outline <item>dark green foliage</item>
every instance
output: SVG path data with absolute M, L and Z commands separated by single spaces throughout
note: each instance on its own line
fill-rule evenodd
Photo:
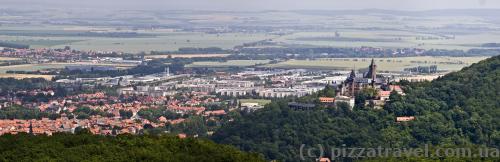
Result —
M 367 111 L 350 111 L 348 107 L 333 109 L 322 109 L 306 111 L 297 111 L 289 109 L 286 102 L 273 102 L 267 106 L 263 111 L 258 111 L 244 116 L 240 119 L 223 127 L 214 135 L 213 139 L 218 142 L 237 146 L 241 149 L 246 150 L 250 150 L 264 154 L 269 159 L 277 159 L 291 161 L 296 161 L 300 160 L 299 153 L 300 144 L 305 144 L 310 146 L 318 144 L 323 144 L 326 146 L 339 146 L 344 144 L 347 146 L 363 146 L 384 145 L 384 141 L 378 140 L 382 138 L 378 130 L 383 129 L 387 124 L 383 119 L 387 118 L 383 112 Z
M 146 136 L 120 135 L 115 137 L 107 136 L 92 135 L 83 130 L 79 130 L 80 134 L 56 134 L 52 136 L 34 136 L 26 134 L 10 135 L 5 135 L 0 137 L 0 161 L 72 161 L 76 162 L 83 161 L 177 161 L 181 162 L 190 161 L 211 161 L 215 162 L 234 161 L 264 161 L 258 155 L 242 152 L 230 146 L 216 144 L 210 141 L 190 138 L 184 139 L 165 135 L 159 136 Z
M 170 130 L 174 133 L 186 133 L 186 134 L 191 136 L 195 135 L 202 136 L 206 136 L 208 130 L 203 117 L 199 116 L 191 116 L 184 122 L 177 124 L 171 126 Z
M 335 88 L 330 85 L 326 85 L 324 89 L 318 92 L 318 96 L 323 97 L 335 97 L 336 91 L 335 93 Z
M 34 109 L 26 108 L 21 106 L 15 105 L 13 105 L 13 106 L 0 109 L 0 119 L 39 119 L 48 117 L 52 117 L 59 114 L 55 114 L 53 115 L 45 112 L 42 112 L 38 109 Z
M 181 118 L 181 115 L 174 112 L 165 108 L 150 108 L 148 109 L 141 109 L 138 113 L 138 115 L 142 118 L 146 119 L 153 122 L 157 122 L 159 117 L 163 116 L 164 117 L 167 119 L 171 120 Z M 126 116 L 129 118 L 131 117 L 131 115 L 131 114 Z M 128 117 L 129 115 L 130 117 Z M 121 115 L 121 112 L 120 113 Z
M 351 111 L 344 105 L 339 105 L 335 108 L 320 109 L 305 111 L 298 111 L 290 110 L 285 101 L 271 103 L 263 109 L 251 114 L 245 114 L 240 118 L 232 123 L 225 125 L 214 134 L 213 139 L 220 143 L 231 144 L 247 151 L 261 152 L 268 159 L 277 159 L 289 161 L 300 161 L 298 152 L 301 144 L 312 145 L 321 144 L 326 147 L 337 147 L 341 146 L 352 147 L 421 147 L 426 144 L 437 147 L 449 146 L 454 147 L 500 147 L 500 87 L 500 55 L 465 68 L 459 72 L 452 73 L 432 82 L 416 83 L 401 82 L 407 96 L 402 96 L 392 92 L 390 100 L 382 110 L 360 109 L 362 102 L 358 102 L 357 109 Z M 396 123 L 395 118 L 399 116 L 415 116 L 416 120 L 404 123 Z M 373 93 L 368 90 L 358 94 L 357 99 L 365 100 L 373 97 Z M 313 98 L 308 96 L 298 100 L 311 102 Z
M 133 112 L 131 111 L 123 110 L 119 110 L 119 113 L 122 119 L 129 119 L 133 116 Z
M 103 111 L 98 110 L 94 110 L 88 107 L 79 107 L 73 111 L 73 113 L 76 117 L 78 119 L 88 119 L 92 116 L 99 115 L 105 117 L 112 117 L 115 115 L 108 113 L 107 113 Z
M 23 79 L 7 78 L 0 78 L 0 93 L 4 93 L 8 91 L 27 90 L 34 89 L 43 89 L 51 87 L 51 83 L 48 81 L 42 78 L 27 78 Z

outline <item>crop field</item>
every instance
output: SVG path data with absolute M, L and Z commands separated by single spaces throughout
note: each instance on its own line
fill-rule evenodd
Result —
M 42 75 L 26 74 L 0 74 L 0 78 L 13 78 L 17 79 L 32 78 L 42 78 L 48 80 L 50 80 L 55 76 L 51 75 Z
M 0 61 L 10 61 L 23 60 L 21 58 L 7 57 L 0 57 Z
M 321 46 L 344 47 L 357 47 L 366 46 L 386 48 L 410 48 L 433 49 L 454 49 L 467 50 L 473 48 L 482 48 L 481 45 L 485 43 L 497 42 L 500 38 L 500 32 L 496 33 L 467 33 L 456 35 L 446 35 L 434 33 L 427 33 L 416 31 L 372 30 L 357 30 L 348 29 L 336 31 L 340 34 L 337 38 L 335 31 L 327 32 L 299 32 L 283 36 L 275 40 L 277 41 L 292 44 L 312 45 Z
M 81 41 L 83 40 L 67 40 L 59 39 L 61 40 L 53 39 L 20 39 L 16 40 L 8 41 L 11 43 L 29 45 L 33 48 L 41 48 L 52 47 L 54 46 L 68 44 L 68 45 L 72 43 Z
M 195 62 L 191 64 L 187 65 L 187 67 L 226 67 L 235 66 L 240 67 L 253 66 L 257 64 L 266 64 L 270 62 L 270 60 L 230 60 L 226 62 Z
M 24 64 L 20 65 L 4 66 L 0 66 L 0 74 L 4 74 L 8 71 L 35 71 L 39 70 L 56 69 L 61 69 L 67 67 L 65 66 L 78 65 L 88 65 L 109 66 L 114 66 L 120 69 L 121 68 L 130 68 L 135 66 L 136 65 L 128 64 L 107 64 L 97 63 L 78 62 L 74 63 L 54 63 L 34 64 Z
M 387 58 L 374 58 L 377 65 L 377 69 L 381 71 L 401 71 L 405 68 L 415 67 L 420 66 L 438 65 L 438 70 L 455 71 L 462 69 L 462 68 L 478 62 L 489 57 L 437 57 L 425 56 L 423 57 L 409 57 Z M 367 68 L 371 62 L 371 58 L 323 58 L 325 59 L 305 60 L 291 60 L 274 64 L 270 64 L 264 65 L 264 67 L 283 68 L 293 68 L 316 69 L 348 70 L 353 69 L 353 68 L 358 69 Z
M 85 35 L 88 31 L 99 30 L 104 30 L 110 32 L 117 32 L 113 29 L 108 28 L 88 29 L 81 27 L 69 27 L 67 26 L 58 28 L 55 26 L 43 26 L 39 27 L 31 26 L 19 28 L 15 28 L 11 26 L 4 27 L 0 25 L 0 41 L 30 45 L 31 48 L 63 48 L 70 45 L 73 49 L 86 50 L 113 51 L 118 51 L 130 53 L 157 51 L 174 51 L 179 48 L 186 47 L 204 48 L 209 47 L 219 47 L 225 49 L 230 49 L 237 45 L 240 45 L 244 43 L 257 41 L 270 38 L 272 36 L 262 33 L 251 34 L 245 33 L 236 33 L 210 34 L 195 32 L 180 32 L 169 30 L 142 30 L 134 31 L 137 35 L 127 35 L 123 37 L 112 37 L 105 35 Z M 123 31 L 127 33 L 132 31 Z
M 261 99 L 240 99 L 240 101 L 239 99 L 240 103 L 257 103 L 262 106 L 267 105 L 265 104 L 271 103 L 271 100 Z
M 164 58 L 168 58 L 170 56 L 173 58 L 188 58 L 205 57 L 226 57 L 230 55 L 231 54 L 174 54 L 170 55 L 149 55 L 145 56 L 145 58 L 153 59 Z
M 473 48 L 484 48 L 480 45 L 487 43 L 497 43 L 500 38 L 500 26 L 496 19 L 478 14 L 463 15 L 451 12 L 435 13 L 430 14 L 426 11 L 409 13 L 401 12 L 360 11 L 355 13 L 339 11 L 273 11 L 251 12 L 172 12 L 168 11 L 163 13 L 142 11 L 99 11 L 103 13 L 91 13 L 80 11 L 54 11 L 50 10 L 31 13 L 0 15 L 0 41 L 31 45 L 34 48 L 60 48 L 66 46 L 83 50 L 119 51 L 131 53 L 157 51 L 172 51 L 182 47 L 218 47 L 226 49 L 245 43 L 269 39 L 287 45 L 302 45 L 344 47 L 354 47 L 367 46 L 389 48 L 455 49 L 467 50 Z M 57 25 L 44 22 L 75 20 L 83 19 L 87 22 L 76 25 Z M 146 28 L 150 26 L 179 26 L 171 28 Z M 18 23 L 28 20 L 38 22 L 31 25 Z M 96 17 L 102 14 L 107 15 L 105 19 Z M 197 30 L 192 28 L 205 28 L 209 30 Z M 207 34 L 213 33 L 221 30 L 220 34 Z M 140 25 L 145 28 L 135 28 Z M 45 17 L 39 15 L 51 15 Z
M 73 48 L 87 50 L 111 50 L 127 52 L 133 52 L 165 51 L 174 51 L 179 48 L 186 47 L 204 48 L 209 47 L 219 47 L 225 49 L 230 49 L 237 45 L 248 42 L 258 41 L 266 38 L 264 34 L 244 34 L 240 33 L 224 34 L 217 35 L 215 34 L 189 33 L 184 33 L 180 34 L 164 35 L 150 38 L 94 38 L 89 40 L 77 42 L 69 44 Z M 63 47 L 67 44 L 55 46 L 53 47 L 57 48 Z

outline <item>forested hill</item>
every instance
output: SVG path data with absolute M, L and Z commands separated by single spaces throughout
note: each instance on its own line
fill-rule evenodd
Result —
M 159 136 L 148 136 L 120 135 L 116 137 L 107 136 L 93 135 L 87 133 L 75 134 L 64 134 L 60 133 L 52 136 L 35 136 L 27 134 L 9 135 L 0 136 L 0 161 L 72 161 L 76 162 L 85 161 L 165 161 L 174 162 L 203 161 L 223 162 L 238 161 L 265 161 L 256 154 L 244 153 L 230 146 L 220 145 L 210 141 L 190 138 L 182 139 L 175 137 L 165 135 Z
M 293 110 L 288 108 L 287 101 L 280 101 L 271 103 L 263 109 L 251 114 L 244 114 L 232 123 L 224 126 L 214 134 L 213 138 L 216 142 L 233 145 L 243 150 L 259 152 L 269 159 L 279 159 L 289 161 L 300 161 L 299 149 L 302 144 L 309 146 L 320 144 L 327 148 L 332 147 L 381 147 L 399 148 L 404 147 L 421 148 L 426 144 L 437 147 L 489 147 L 500 148 L 500 142 L 500 87 L 500 55 L 472 65 L 458 72 L 452 73 L 432 82 L 412 84 L 406 82 L 402 83 L 407 95 L 403 96 L 393 93 L 390 97 L 390 102 L 385 105 L 383 110 L 374 110 L 357 105 L 352 112 L 344 106 L 321 108 L 305 111 Z M 408 122 L 398 123 L 394 119 L 399 116 L 415 116 L 416 120 Z
M 438 100 L 446 102 L 449 109 L 451 109 L 455 107 L 462 108 L 466 111 L 491 111 L 487 113 L 493 116 L 493 110 L 500 107 L 500 56 L 496 56 L 465 68 L 458 72 L 451 73 L 443 77 L 432 82 L 425 90 L 426 98 L 434 98 Z

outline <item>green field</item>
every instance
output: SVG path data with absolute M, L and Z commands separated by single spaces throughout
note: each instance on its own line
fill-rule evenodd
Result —
M 86 63 L 82 63 L 76 62 L 78 63 L 54 63 L 34 64 L 26 64 L 18 65 L 4 66 L 0 66 L 0 74 L 4 74 L 8 71 L 35 71 L 39 70 L 56 69 L 62 69 L 66 67 L 66 66 L 83 65 L 90 65 L 109 66 L 115 66 L 118 68 L 129 68 L 134 66 L 136 65 L 126 64 L 100 64 Z
M 239 99 L 240 103 L 257 103 L 262 106 L 267 105 L 265 104 L 271 103 L 271 100 L 259 99 Z
M 170 30 L 148 30 L 126 31 L 119 32 L 135 32 L 140 35 L 136 37 L 131 36 L 122 38 L 87 36 L 79 36 L 78 33 L 83 33 L 96 30 L 110 32 L 117 32 L 116 29 L 103 27 L 99 28 L 89 28 L 73 26 L 65 26 L 61 27 L 55 26 L 26 26 L 18 29 L 11 26 L 0 26 L 0 41 L 30 45 L 31 48 L 63 48 L 70 45 L 73 49 L 86 50 L 117 51 L 135 53 L 139 52 L 162 51 L 173 51 L 183 47 L 195 47 L 199 48 L 214 47 L 219 47 L 225 49 L 232 49 L 235 45 L 240 45 L 244 43 L 257 41 L 270 38 L 272 36 L 262 33 L 251 34 L 245 33 L 237 33 L 209 34 L 197 32 L 181 32 Z M 10 32 L 15 29 L 16 33 Z
M 51 47 L 59 45 L 71 44 L 76 42 L 83 41 L 81 40 L 72 40 L 54 39 L 13 39 L 8 41 L 10 43 L 21 44 L 26 45 L 30 45 L 31 48 L 44 48 Z
M 405 31 L 383 30 L 358 30 L 347 29 L 338 31 L 341 35 L 339 37 L 335 37 L 335 31 L 325 32 L 298 32 L 283 36 L 274 40 L 278 42 L 284 42 L 290 44 L 296 44 L 322 46 L 341 47 L 356 47 L 365 46 L 385 48 L 409 48 L 432 49 L 454 49 L 467 50 L 473 48 L 482 48 L 481 45 L 485 43 L 497 42 L 500 38 L 500 32 L 492 33 L 466 33 L 462 35 L 446 35 L 427 33 L 416 31 Z
M 28 44 L 35 48 L 60 48 L 68 45 L 75 49 L 131 52 L 172 51 L 182 47 L 220 47 L 226 49 L 245 43 L 271 39 L 279 45 L 292 46 L 301 45 L 310 46 L 355 47 L 366 46 L 388 48 L 454 49 L 467 50 L 473 48 L 484 48 L 480 45 L 487 43 L 499 43 L 500 37 L 500 24 L 492 21 L 490 17 L 473 14 L 467 16 L 452 13 L 444 14 L 435 13 L 427 15 L 427 11 L 415 12 L 401 14 L 395 11 L 391 13 L 375 11 L 344 12 L 322 11 L 273 11 L 251 12 L 220 12 L 198 11 L 183 12 L 133 11 L 102 11 L 106 18 L 97 18 L 88 12 L 76 11 L 49 11 L 43 10 L 28 14 L 23 12 L 19 13 L 0 15 L 2 22 L 0 29 L 0 41 Z M 83 19 L 81 25 L 53 25 L 45 22 L 73 19 L 78 20 Z M 128 33 L 134 34 L 121 37 L 107 36 L 106 33 Z M 178 26 L 169 28 L 147 28 L 155 24 L 162 26 Z M 30 20 L 38 23 L 26 24 L 18 23 Z M 41 15 L 45 15 L 44 20 Z M 200 28 L 204 30 L 194 30 Z
M 455 71 L 462 69 L 462 68 L 485 59 L 489 57 L 437 57 L 425 56 L 423 57 L 408 57 L 386 58 L 375 58 L 378 70 L 383 71 L 401 71 L 405 68 L 420 66 L 438 65 L 438 70 Z M 371 62 L 371 58 L 323 58 L 325 59 L 305 60 L 291 60 L 274 64 L 263 65 L 264 67 L 285 68 L 294 68 L 317 69 L 349 70 L 354 68 L 359 69 L 368 67 Z
M 195 62 L 186 66 L 187 67 L 229 67 L 233 66 L 242 67 L 253 66 L 257 64 L 266 64 L 270 62 L 270 60 L 230 60 L 226 62 Z

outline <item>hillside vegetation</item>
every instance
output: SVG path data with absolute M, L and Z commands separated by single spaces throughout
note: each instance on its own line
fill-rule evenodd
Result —
M 0 161 L 81 161 L 177 161 L 181 162 L 192 161 L 210 161 L 214 162 L 235 161 L 263 161 L 257 154 L 244 153 L 230 146 L 216 144 L 210 141 L 190 138 L 182 139 L 170 136 L 145 136 L 121 135 L 116 137 L 93 135 L 86 133 L 80 133 L 78 134 L 58 134 L 51 136 L 35 136 L 27 134 L 9 135 L 0 136 Z
M 403 147 L 422 148 L 426 144 L 435 147 L 470 147 L 474 148 L 485 147 L 500 148 L 500 142 L 500 85 L 500 55 L 472 65 L 457 72 L 447 75 L 432 82 L 410 84 L 406 82 L 401 83 L 408 95 L 403 96 L 393 93 L 390 97 L 390 102 L 386 104 L 382 110 L 374 110 L 358 105 L 351 112 L 344 104 L 337 107 L 319 107 L 315 110 L 301 111 L 289 109 L 286 100 L 271 103 L 261 110 L 251 114 L 244 114 L 232 123 L 224 126 L 214 134 L 213 138 L 216 142 L 233 145 L 245 151 L 253 151 L 262 153 L 267 159 L 277 159 L 289 161 L 300 161 L 299 149 L 301 145 L 312 146 L 320 144 L 326 147 L 381 147 L 399 148 Z M 394 119 L 399 116 L 415 116 L 417 120 L 397 124 Z

